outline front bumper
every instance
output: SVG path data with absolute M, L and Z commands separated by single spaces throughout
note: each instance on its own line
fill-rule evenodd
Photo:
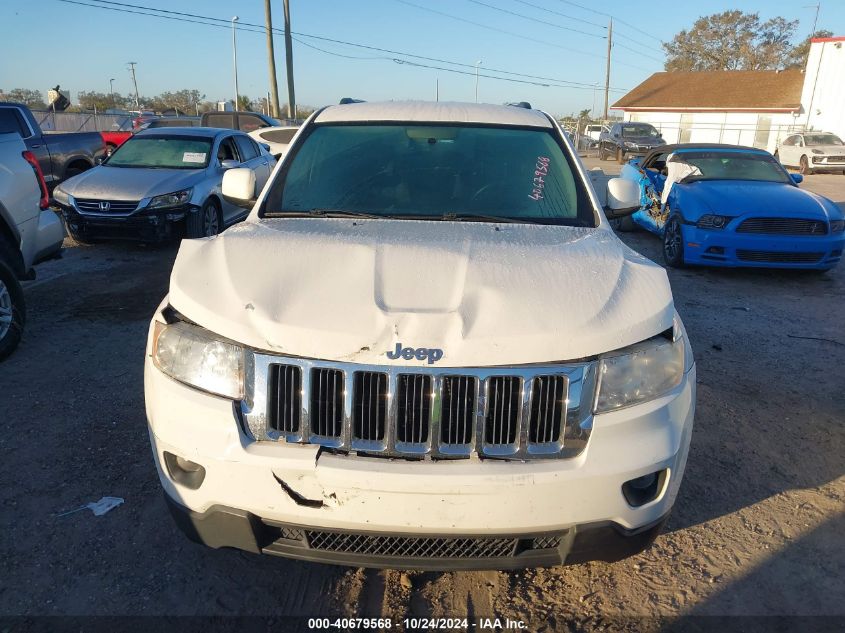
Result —
M 110 215 L 82 213 L 73 206 L 58 204 L 66 223 L 73 234 L 79 238 L 122 239 L 148 241 L 163 241 L 179 236 L 183 233 L 185 220 L 189 214 L 198 212 L 200 207 L 190 204 L 163 209 L 149 210 L 141 209 L 128 215 Z
M 145 368 L 145 395 L 151 442 L 160 480 L 181 525 L 191 537 L 214 547 L 229 547 L 342 564 L 442 569 L 453 568 L 508 568 L 578 562 L 589 559 L 616 560 L 618 551 L 633 553 L 649 544 L 674 503 L 685 466 L 694 416 L 695 368 L 690 369 L 677 389 L 655 401 L 594 417 L 593 431 L 586 449 L 578 457 L 524 462 L 473 458 L 456 461 L 385 459 L 331 453 L 316 446 L 251 440 L 244 432 L 234 403 L 184 386 L 156 370 L 148 356 Z M 368 551 L 315 551 L 308 539 L 278 539 L 283 528 L 403 539 L 516 539 L 511 555 L 494 558 L 446 559 L 410 556 L 382 560 Z M 655 498 L 640 506 L 631 507 L 622 492 L 624 482 L 660 471 L 665 472 Z M 165 452 L 193 461 L 206 469 L 202 484 L 194 490 L 174 480 L 167 469 Z M 558 538 L 555 547 L 522 549 L 520 544 L 539 535 Z M 593 537 L 597 544 L 593 549 L 586 547 Z M 625 546 L 612 545 L 620 537 Z
M 737 233 L 732 227 L 740 223 L 736 219 L 724 230 L 700 229 L 690 224 L 683 225 L 685 264 L 730 267 L 749 267 L 826 270 L 840 262 L 845 244 L 845 233 L 831 233 L 821 236 L 777 236 L 748 233 Z

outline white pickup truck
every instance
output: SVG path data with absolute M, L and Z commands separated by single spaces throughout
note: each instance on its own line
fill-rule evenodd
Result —
M 18 133 L 0 134 L 0 360 L 4 359 L 17 347 L 23 331 L 26 315 L 25 301 L 20 281 L 34 278 L 33 264 L 55 254 L 60 250 L 64 236 L 64 227 L 58 216 L 47 208 L 49 200 L 47 187 L 37 159 L 28 149 Z
M 574 149 L 551 116 L 528 107 L 408 102 L 348 104 L 323 108 L 308 119 L 256 201 L 254 174 L 235 168 L 224 175 L 223 194 L 252 210 L 247 220 L 214 238 L 182 241 L 169 289 L 150 326 L 145 366 L 146 411 L 155 462 L 172 516 L 190 538 L 207 545 L 347 565 L 415 569 L 509 569 L 624 558 L 649 546 L 665 522 L 681 483 L 692 432 L 696 386 L 694 359 L 663 269 L 619 242 L 606 219 L 630 213 L 639 205 L 639 191 L 616 178 L 608 183 L 605 214 Z

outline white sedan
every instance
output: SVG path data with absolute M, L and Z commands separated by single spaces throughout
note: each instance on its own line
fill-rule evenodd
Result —
M 294 136 L 299 129 L 299 126 L 278 126 L 274 127 L 265 127 L 254 130 L 248 134 L 259 143 L 270 145 L 269 152 L 278 159 L 286 152 L 289 145 Z
M 783 165 L 798 168 L 803 175 L 817 171 L 840 170 L 845 175 L 845 143 L 835 134 L 823 132 L 809 132 L 794 134 L 787 137 L 779 143 L 774 155 Z

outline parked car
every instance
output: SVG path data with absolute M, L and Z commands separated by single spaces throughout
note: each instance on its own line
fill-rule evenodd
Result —
M 0 360 L 4 359 L 17 347 L 22 335 L 26 318 L 26 307 L 21 280 L 34 279 L 33 265 L 55 255 L 60 251 L 64 237 L 64 228 L 58 216 L 48 208 L 49 196 L 47 185 L 35 156 L 17 133 L 2 133 L 0 137 Z
M 265 144 L 269 147 L 268 151 L 278 159 L 285 153 L 293 137 L 299 129 L 299 126 L 275 126 L 256 129 L 248 134 L 258 142 Z
M 132 125 L 135 130 L 143 129 L 152 121 L 160 117 L 152 111 L 142 111 L 133 113 Z
M 647 123 L 631 122 L 616 123 L 607 130 L 601 132 L 599 140 L 599 159 L 604 160 L 615 157 L 620 164 L 624 164 L 630 157 L 643 156 L 655 147 L 666 144 L 660 133 L 655 127 Z
M 589 138 L 592 144 L 595 145 L 599 142 L 602 132 L 609 132 L 609 128 L 607 126 L 599 124 L 589 124 L 585 126 L 583 136 Z
M 226 111 L 222 112 L 214 111 L 204 113 L 201 118 L 201 125 L 205 127 L 212 127 L 239 130 L 243 132 L 249 133 L 260 128 L 269 127 L 280 127 L 281 123 L 276 119 L 258 112 L 240 111 Z
M 845 143 L 835 134 L 823 132 L 807 132 L 790 135 L 777 145 L 775 156 L 783 165 L 798 168 L 801 174 L 808 174 L 819 171 L 840 171 L 845 175 Z
M 121 145 L 132 136 L 133 132 L 129 131 L 101 131 L 100 133 L 106 145 L 106 156 L 110 156 L 114 151 L 118 147 Z
M 155 119 L 146 124 L 145 129 L 153 129 L 165 127 L 201 127 L 201 117 L 187 116 L 182 117 L 163 117 Z
M 802 175 L 791 175 L 766 151 L 749 147 L 713 144 L 665 145 L 654 149 L 642 159 L 634 159 L 622 168 L 621 177 L 638 183 L 641 193 L 640 210 L 629 217 L 632 222 L 663 238 L 663 256 L 668 265 L 677 267 L 689 264 L 716 266 L 789 268 L 827 270 L 840 261 L 845 241 L 843 213 L 835 203 L 821 196 L 798 188 Z
M 44 133 L 29 108 L 23 104 L 8 102 L 0 102 L 0 134 L 14 133 L 23 138 L 28 150 L 36 157 L 50 192 L 62 181 L 91 168 L 106 154 L 105 142 L 99 132 Z
M 79 241 L 111 237 L 157 241 L 183 233 L 188 237 L 211 236 L 246 216 L 244 210 L 222 198 L 220 188 L 224 172 L 235 167 L 244 167 L 254 174 L 260 188 L 267 179 L 276 160 L 245 134 L 236 131 L 201 128 L 166 128 L 138 132 L 99 166 L 61 185 L 54 193 L 54 198 L 61 208 L 71 235 Z
M 211 545 L 347 565 L 406 569 L 513 568 L 622 558 L 648 547 L 669 513 L 681 482 L 693 425 L 696 382 L 693 358 L 664 270 L 617 240 L 598 206 L 581 162 L 552 116 L 525 107 L 391 101 L 330 106 L 311 116 L 257 201 L 252 171 L 234 168 L 224 174 L 223 195 L 253 209 L 245 223 L 213 240 L 183 240 L 172 272 L 169 292 L 151 322 L 145 365 L 146 412 L 156 467 L 175 521 L 192 539 Z M 606 185 L 611 216 L 637 209 L 638 187 L 615 178 Z

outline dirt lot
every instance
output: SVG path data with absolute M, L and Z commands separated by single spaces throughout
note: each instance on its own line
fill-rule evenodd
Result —
M 679 311 L 685 320 L 698 362 L 698 411 L 686 477 L 666 533 L 645 554 L 614 565 L 597 563 L 516 573 L 399 573 L 337 568 L 203 548 L 187 541 L 172 523 L 163 502 L 149 447 L 143 405 L 142 362 L 148 319 L 165 291 L 176 246 L 158 248 L 119 244 L 68 248 L 63 260 L 43 264 L 37 281 L 26 284 L 29 318 L 24 344 L 0 369 L 0 534 L 0 615 L 70 614 L 175 615 L 374 615 L 497 616 L 523 620 L 531 632 L 602 628 L 638 630 L 661 627 L 660 619 L 681 615 L 828 615 L 845 617 L 845 497 L 842 374 L 845 352 L 842 315 L 845 304 L 845 265 L 824 276 L 778 272 L 691 270 L 669 272 Z M 805 185 L 845 205 L 845 175 L 810 176 Z M 99 518 L 86 511 L 59 517 L 55 515 L 107 495 L 123 497 L 126 503 Z M 622 236 L 631 247 L 660 262 L 658 240 L 641 232 Z M 793 622 L 799 629 L 818 630 L 823 622 Z M 587 159 L 588 166 L 617 167 Z

